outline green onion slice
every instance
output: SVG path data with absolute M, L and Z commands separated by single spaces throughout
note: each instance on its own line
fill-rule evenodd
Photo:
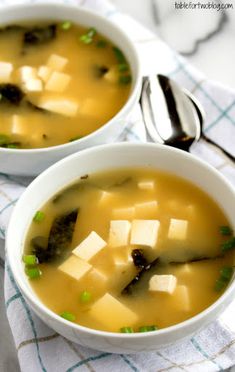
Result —
M 221 248 L 223 252 L 225 252 L 231 250 L 235 248 L 235 237 L 233 237 L 231 238 L 221 245 Z
M 221 235 L 227 236 L 231 236 L 232 234 L 232 229 L 228 226 L 220 226 L 219 230 L 220 230 Z
M 85 291 L 82 292 L 80 296 L 80 300 L 82 303 L 86 303 L 90 301 L 92 296 L 90 292 L 85 290 Z
M 72 322 L 75 321 L 76 318 L 74 314 L 73 314 L 69 312 L 65 311 L 59 315 L 61 316 L 61 317 L 67 320 Z
M 107 46 L 107 42 L 104 40 L 99 40 L 98 42 L 97 40 L 96 46 L 99 48 L 105 48 Z
M 23 262 L 27 265 L 31 266 L 39 264 L 38 263 L 38 257 L 37 259 L 36 255 L 24 255 L 23 258 Z
M 65 31 L 69 30 L 72 26 L 72 23 L 69 21 L 64 21 L 61 25 L 61 29 L 65 30 Z
M 121 72 L 125 72 L 129 70 L 129 65 L 126 63 L 122 63 L 118 65 L 118 71 Z
M 120 49 L 116 47 L 114 47 L 112 48 L 116 58 L 119 64 L 121 64 L 126 63 L 126 59 L 124 55 Z
M 132 327 L 122 327 L 120 330 L 121 333 L 134 333 L 134 331 Z
M 157 326 L 153 325 L 149 325 L 151 326 L 143 326 L 139 327 L 139 332 L 147 332 L 154 331 L 158 329 Z
M 131 75 L 122 75 L 124 76 L 120 76 L 119 79 L 119 83 L 123 85 L 126 85 L 130 83 L 132 79 Z
M 34 216 L 33 219 L 34 222 L 39 222 L 43 221 L 45 217 L 45 213 L 41 211 L 37 211 Z
M 39 278 L 42 274 L 42 273 L 39 268 L 35 267 L 37 268 L 30 268 L 26 267 L 25 271 L 26 275 L 30 278 L 28 279 L 35 279 Z
M 231 281 L 230 280 L 233 274 L 233 270 L 234 271 L 232 267 L 223 267 L 220 271 L 221 278 L 226 279 L 227 281 Z
M 0 146 L 2 145 L 6 145 L 10 143 L 10 139 L 9 136 L 8 136 L 4 134 L 0 134 Z

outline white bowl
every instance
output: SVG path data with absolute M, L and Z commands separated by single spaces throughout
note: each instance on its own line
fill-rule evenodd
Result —
M 25 274 L 22 262 L 22 256 L 25 238 L 35 212 L 49 199 L 62 189 L 83 175 L 111 169 L 127 167 L 142 167 L 167 171 L 191 181 L 210 195 L 224 211 L 231 223 L 231 225 L 235 230 L 235 190 L 221 174 L 213 168 L 190 154 L 170 147 L 152 144 L 116 144 L 112 145 L 105 145 L 90 149 L 72 155 L 54 165 L 43 173 L 36 179 L 31 184 L 20 199 L 13 212 L 7 233 L 6 245 L 9 262 L 14 277 L 24 297 L 35 312 L 46 324 L 65 337 L 75 342 L 88 347 L 108 352 L 121 353 L 133 353 L 143 351 L 155 350 L 190 335 L 217 317 L 233 299 L 235 294 L 235 280 L 231 283 L 223 295 L 208 308 L 196 316 L 177 325 L 149 333 L 121 334 L 105 332 L 91 329 L 74 324 L 63 319 L 47 308 L 39 299 L 33 291 Z
M 121 109 L 115 116 L 99 129 L 79 140 L 64 144 L 47 148 L 37 149 L 14 149 L 0 148 L 0 172 L 18 175 L 37 175 L 49 166 L 68 155 L 89 147 L 100 144 L 113 142 L 119 136 L 126 126 L 129 113 L 139 98 L 141 87 L 141 79 L 139 59 L 133 43 L 124 32 L 117 26 L 105 18 L 95 13 L 80 8 L 76 6 L 57 4 L 48 2 L 47 4 L 29 4 L 1 7 L 0 16 L 0 26 L 25 21 L 29 21 L 36 22 L 41 20 L 50 21 L 70 20 L 74 23 L 88 27 L 93 26 L 102 34 L 106 35 L 113 43 L 121 48 L 130 64 L 133 78 L 131 92 L 127 101 Z

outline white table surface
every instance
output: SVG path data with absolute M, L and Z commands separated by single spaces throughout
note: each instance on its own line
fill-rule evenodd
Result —
M 131 15 L 158 34 L 170 45 L 183 54 L 197 67 L 205 73 L 210 78 L 218 81 L 235 89 L 235 49 L 234 45 L 235 37 L 235 0 L 228 0 L 233 5 L 233 9 L 222 12 L 201 10 L 197 12 L 193 11 L 177 10 L 174 7 L 174 0 L 111 0 L 117 7 Z M 3 254 L 4 248 L 3 241 L 0 240 L 0 344 L 0 372 L 20 372 L 17 356 L 12 337 L 6 317 L 5 312 L 3 293 L 3 280 L 4 276 L 3 261 Z M 230 369 L 231 372 L 235 372 L 235 367 Z M 195 45 L 199 46 L 195 50 Z M 204 40 L 199 43 L 198 40 Z

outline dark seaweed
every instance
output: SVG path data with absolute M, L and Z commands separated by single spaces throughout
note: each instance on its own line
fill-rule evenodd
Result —
M 139 282 L 143 275 L 151 269 L 158 263 L 159 263 L 159 258 L 158 258 L 153 261 L 149 263 L 148 263 L 142 268 L 131 282 L 123 289 L 121 293 L 129 295 L 133 293 L 134 288 L 137 283 L 139 283 Z
M 25 95 L 23 91 L 16 85 L 8 83 L 3 83 L 5 84 L 0 84 L 0 95 L 1 99 L 0 100 L 0 104 L 3 103 L 9 103 L 13 105 L 17 105 L 18 106 L 21 102 Z
M 97 78 L 102 78 L 109 70 L 110 69 L 106 66 L 102 65 L 94 65 L 93 68 L 93 75 Z
M 142 250 L 138 249 L 134 249 L 131 254 L 133 259 L 134 264 L 137 268 L 142 269 L 148 264 L 146 258 L 145 258 Z
M 48 114 L 51 112 L 47 110 L 36 105 L 30 101 L 28 100 L 25 101 L 25 102 L 27 106 L 31 109 L 42 113 Z
M 16 25 L 12 24 L 14 25 L 9 25 L 3 28 L 0 28 L 0 33 L 6 32 L 10 32 L 23 31 L 26 29 L 24 26 Z
M 56 24 L 52 24 L 44 27 L 34 27 L 32 28 L 27 30 L 24 34 L 23 39 L 23 43 L 25 47 L 30 46 L 43 44 L 52 41 L 56 36 L 57 27 Z
M 87 174 L 82 176 L 79 178 L 82 180 L 88 179 L 89 175 Z
M 48 243 L 46 246 L 46 238 L 38 237 L 34 238 L 31 242 L 33 246 L 33 252 L 37 257 L 40 263 L 46 262 L 50 262 L 54 261 L 61 256 L 68 247 L 72 240 L 73 235 L 78 213 L 78 208 L 68 213 L 56 217 L 52 224 L 48 239 Z M 37 238 L 36 243 L 34 242 Z

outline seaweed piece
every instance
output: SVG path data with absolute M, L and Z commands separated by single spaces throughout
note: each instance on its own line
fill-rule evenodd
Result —
M 88 179 L 89 175 L 87 174 L 84 175 L 80 177 L 81 180 Z
M 52 41 L 56 36 L 57 27 L 56 24 L 52 24 L 44 27 L 34 27 L 30 29 L 27 30 L 24 34 L 23 38 L 23 42 L 24 46 L 27 46 L 38 45 L 46 43 Z
M 94 65 L 93 68 L 93 73 L 96 78 L 102 78 L 109 70 L 109 68 L 107 66 L 103 65 Z
M 27 106 L 31 109 L 42 113 L 48 114 L 52 113 L 51 112 L 34 104 L 34 103 L 28 100 L 25 101 Z
M 26 30 L 26 27 L 19 25 L 14 24 L 1 28 L 0 27 L 0 32 L 11 32 L 22 31 Z
M 34 238 L 31 242 L 33 246 L 33 252 L 39 260 L 39 263 L 55 261 L 58 257 L 59 258 L 68 247 L 72 240 L 73 234 L 78 213 L 78 209 L 74 209 L 72 212 L 66 213 L 55 218 L 52 224 L 49 235 L 48 240 L 48 244 L 46 245 L 45 238 L 39 237 Z
M 25 95 L 24 93 L 17 85 L 8 83 L 3 83 L 1 84 L 0 85 L 0 97 L 1 95 L 0 103 L 10 103 L 10 104 L 18 106 L 21 102 Z
M 137 268 L 142 269 L 148 264 L 146 258 L 145 258 L 142 250 L 138 249 L 134 249 L 131 254 L 131 255 L 133 259 L 134 264 Z
M 131 282 L 120 292 L 123 294 L 128 294 L 128 295 L 132 294 L 135 286 L 139 282 L 143 275 L 151 269 L 158 263 L 159 263 L 159 258 L 158 258 L 153 261 L 149 263 L 146 264 L 138 273 L 135 277 L 135 278 L 131 280 Z

